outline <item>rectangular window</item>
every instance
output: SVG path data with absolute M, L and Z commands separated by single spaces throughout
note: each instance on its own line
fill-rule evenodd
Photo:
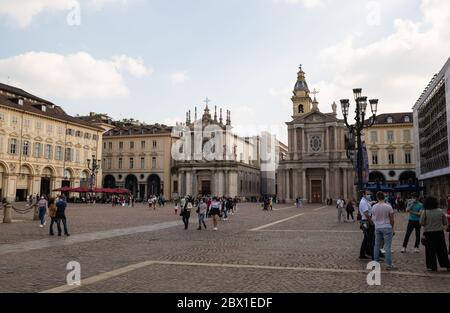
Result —
M 9 153 L 12 154 L 17 154 L 17 139 L 11 139 L 10 142 Z
M 75 136 L 78 137 L 82 137 L 82 132 L 80 131 L 76 131 Z
M 134 158 L 130 158 L 129 161 L 129 168 L 132 169 L 134 168 Z
M 23 144 L 22 155 L 27 156 L 30 154 L 30 142 L 28 141 L 24 141 Z
M 107 163 L 107 168 L 110 169 L 112 168 L 112 159 L 110 158 L 108 158 Z
M 119 158 L 118 161 L 118 168 L 121 169 L 122 169 L 122 158 Z
M 45 147 L 45 154 L 44 158 L 49 160 L 52 159 L 53 149 L 52 145 L 47 144 Z
M 391 142 L 394 141 L 394 132 L 392 131 L 387 131 L 387 141 Z
M 156 149 L 157 147 L 157 142 L 155 139 L 153 142 L 153 148 Z
M 141 169 L 144 169 L 145 167 L 145 159 L 143 156 L 141 159 Z
M 113 146 L 112 142 L 109 142 L 108 145 L 110 150 L 112 150 Z
M 403 134 L 404 140 L 405 141 L 411 141 L 411 131 L 409 130 L 404 130 Z
M 59 126 L 58 125 L 57 130 L 58 135 L 62 135 L 63 133 L 63 127 Z
M 119 142 L 119 149 L 122 150 L 123 148 L 123 142 Z
M 70 148 L 66 148 L 65 151 L 65 161 L 67 161 L 71 162 L 72 160 L 72 149 Z
M 411 152 L 405 152 L 405 163 L 408 164 L 412 164 Z
M 103 146 L 103 150 L 104 148 L 106 151 L 107 144 L 108 143 L 104 142 Z
M 141 141 L 141 149 L 145 149 L 145 141 Z
M 81 153 L 79 149 L 76 150 L 75 161 L 76 163 L 80 163 L 81 161 Z
M 43 125 L 42 126 L 42 122 L 38 121 L 36 121 L 36 130 L 41 130 Z
M 377 143 L 378 141 L 378 135 L 377 131 L 372 131 L 370 134 L 370 139 L 371 143 Z
M 63 159 L 63 148 L 61 146 L 57 146 L 56 149 L 55 156 L 55 160 L 62 161 Z
M 389 152 L 388 156 L 389 162 L 390 166 L 391 165 L 395 164 L 395 156 L 394 152 Z
M 152 161 L 152 169 L 156 169 L 156 161 L 157 161 L 155 156 L 154 158 L 153 156 Z
M 31 128 L 31 120 L 27 119 L 24 119 L 24 127 L 27 128 Z
M 377 152 L 373 152 L 372 155 L 372 164 L 374 165 L 378 165 L 378 154 Z
M 11 118 L 11 125 L 15 126 L 16 125 L 18 124 L 18 120 L 17 116 L 12 115 Z
M 53 132 L 53 125 L 49 124 L 47 126 L 47 132 L 48 134 L 52 134 Z
M 132 140 L 130 143 L 130 149 L 134 149 L 134 143 Z
M 41 157 L 42 151 L 42 144 L 40 143 L 35 143 L 34 146 L 34 157 L 39 158 Z

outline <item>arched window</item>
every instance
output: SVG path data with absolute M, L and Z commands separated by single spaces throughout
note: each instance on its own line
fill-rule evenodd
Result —
M 298 108 L 298 113 L 303 114 L 304 112 L 304 106 L 303 105 L 299 105 Z
M 392 117 L 388 117 L 387 120 L 387 122 L 388 124 L 392 124 L 393 122 L 393 118 Z
M 411 121 L 410 117 L 409 116 L 405 116 L 404 118 L 404 122 L 406 123 L 410 123 Z

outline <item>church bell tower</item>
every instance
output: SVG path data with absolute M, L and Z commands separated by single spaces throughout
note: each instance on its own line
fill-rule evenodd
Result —
M 300 64 L 300 71 L 298 72 L 298 76 L 296 84 L 293 91 L 294 95 L 291 99 L 293 103 L 293 116 L 296 117 L 301 116 L 311 111 L 312 101 L 311 97 L 309 96 L 310 92 L 309 88 L 305 79 L 305 72 L 302 70 L 302 66 Z

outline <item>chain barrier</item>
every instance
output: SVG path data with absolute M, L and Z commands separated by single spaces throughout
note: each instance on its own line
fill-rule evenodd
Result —
M 16 213 L 21 214 L 26 214 L 28 213 L 36 207 L 36 205 L 34 205 L 27 207 L 23 209 L 17 208 L 13 205 L 12 204 L 12 208 Z

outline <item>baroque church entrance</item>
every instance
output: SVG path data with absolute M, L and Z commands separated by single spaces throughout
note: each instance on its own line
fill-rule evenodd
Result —
M 311 195 L 312 197 L 311 202 L 315 204 L 319 204 L 323 203 L 323 195 L 322 191 L 323 189 L 321 180 L 312 180 L 311 183 Z

